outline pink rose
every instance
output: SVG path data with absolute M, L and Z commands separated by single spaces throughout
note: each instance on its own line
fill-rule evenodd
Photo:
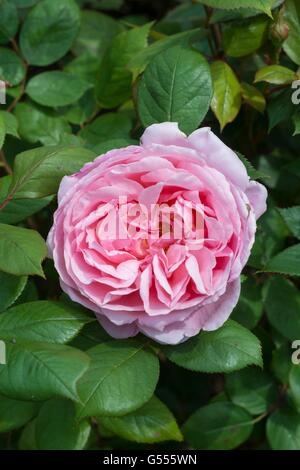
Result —
M 59 274 L 62 289 L 75 301 L 94 311 L 100 323 L 113 337 L 122 338 L 133 336 L 141 332 L 161 343 L 177 344 L 195 335 L 201 330 L 216 330 L 226 321 L 238 300 L 240 292 L 240 274 L 249 256 L 256 230 L 256 220 L 266 209 L 266 188 L 260 184 L 249 180 L 245 167 L 235 153 L 230 149 L 207 128 L 198 129 L 188 137 L 179 130 L 176 123 L 166 122 L 148 127 L 143 134 L 140 145 L 113 150 L 85 165 L 79 173 L 63 178 L 58 195 L 58 208 L 54 216 L 54 223 L 48 237 L 48 248 Z M 176 237 L 166 222 L 173 230 L 177 222 L 185 224 L 183 236 Z M 150 213 L 154 207 L 163 208 L 158 217 L 147 217 L 144 208 Z M 196 216 L 200 216 L 200 225 L 197 230 Z M 184 212 L 185 206 L 192 208 L 189 214 Z M 139 215 L 136 210 L 139 206 L 143 208 Z M 168 220 L 168 208 L 173 211 Z M 114 223 L 116 215 L 117 229 Z

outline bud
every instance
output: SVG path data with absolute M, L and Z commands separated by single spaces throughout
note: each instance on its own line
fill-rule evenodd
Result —
M 289 26 L 285 20 L 284 17 L 284 9 L 281 9 L 276 20 L 272 25 L 270 28 L 270 35 L 271 39 L 275 45 L 279 45 L 286 40 L 289 34 Z

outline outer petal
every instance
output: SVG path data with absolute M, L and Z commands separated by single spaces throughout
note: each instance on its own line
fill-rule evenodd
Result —
M 123 325 L 119 326 L 114 324 L 109 320 L 101 315 L 97 315 L 97 318 L 99 322 L 102 326 L 107 332 L 110 335 L 114 338 L 121 339 L 136 336 L 139 332 L 139 331 L 135 323 L 126 325 Z
M 61 181 L 59 188 L 57 198 L 58 196 L 58 203 L 59 205 L 63 198 L 66 194 L 67 194 L 70 189 L 72 189 L 77 182 L 78 181 L 78 177 L 76 175 L 73 175 L 69 176 L 64 176 Z
M 48 250 L 48 256 L 49 258 L 53 258 L 54 240 L 54 236 L 56 228 L 55 224 L 54 223 L 50 230 L 48 234 L 47 240 L 46 242 Z
M 174 345 L 179 344 L 188 339 L 189 338 L 185 336 L 184 331 L 185 323 L 176 323 L 171 325 L 161 332 L 157 330 L 146 327 L 140 328 L 141 332 L 161 344 L 169 344 Z
M 187 146 L 186 139 L 186 135 L 178 129 L 178 123 L 174 122 L 165 122 L 158 124 L 154 124 L 146 128 L 141 138 L 141 144 L 145 147 L 151 146 L 153 144 L 170 145 Z
M 227 320 L 238 301 L 240 294 L 240 279 L 236 279 L 236 280 L 228 284 L 225 293 L 215 302 L 203 307 L 200 311 L 201 315 L 207 316 L 208 318 L 203 327 L 203 330 L 208 331 L 212 331 L 217 329 L 222 326 L 225 321 Z
M 201 329 L 208 331 L 211 331 L 220 328 L 228 318 L 238 301 L 240 293 L 240 281 L 239 279 L 228 284 L 226 291 L 217 301 L 205 306 L 193 307 L 191 315 L 187 318 L 170 324 L 161 331 L 148 327 L 140 327 L 140 330 L 145 334 L 153 338 L 158 342 L 164 344 L 178 344 L 185 341 L 191 337 L 197 335 Z
M 245 191 L 249 183 L 249 178 L 245 167 L 236 154 L 228 147 L 211 131 L 209 127 L 204 127 L 195 131 L 188 137 L 188 141 L 191 146 L 199 151 L 209 166 L 216 169 L 225 175 L 227 179 Z
M 257 219 L 266 211 L 267 207 L 266 203 L 267 195 L 267 191 L 265 187 L 261 184 L 255 181 L 251 181 L 246 191 L 246 194 L 253 209 L 255 213 L 256 219 Z

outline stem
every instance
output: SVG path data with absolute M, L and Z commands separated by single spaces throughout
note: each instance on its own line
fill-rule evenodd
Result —
M 279 408 L 280 408 L 281 404 L 281 402 L 284 398 L 288 387 L 287 385 L 283 385 L 279 391 L 277 399 L 274 403 L 272 403 L 266 411 L 252 420 L 251 423 L 255 424 L 259 422 L 265 418 Z
M 209 19 L 210 21 L 211 12 L 209 8 L 210 7 L 204 6 L 206 14 L 206 25 L 205 23 L 206 28 L 210 28 Z M 217 52 L 214 46 L 214 44 L 211 39 L 210 35 L 207 36 L 209 37 L 207 37 L 210 48 L 211 51 L 213 56 L 215 56 Z
M 212 27 L 213 35 L 216 47 L 218 53 L 220 52 L 222 48 L 221 46 L 222 42 L 222 38 L 220 28 L 218 24 L 213 24 Z
M 23 96 L 25 92 L 26 76 L 28 74 L 25 74 L 25 76 L 21 84 L 20 88 L 20 92 L 19 96 L 16 97 L 12 102 L 7 109 L 8 112 L 10 112 L 12 111 Z
M 98 423 L 97 420 L 93 417 L 90 418 L 90 423 L 92 428 L 94 431 L 97 438 L 97 443 L 100 448 L 103 445 L 102 438 L 101 434 L 100 434 L 98 426 L 102 424 L 100 423 Z
M 0 150 L 0 165 L 6 170 L 7 174 L 12 175 L 12 170 L 5 157 L 4 151 L 2 150 Z
M 18 45 L 14 38 L 11 39 L 12 46 L 15 52 L 20 56 L 21 54 L 20 55 L 20 50 Z
M 97 116 L 100 111 L 100 108 L 96 108 L 98 109 L 95 109 L 91 116 L 85 121 L 79 125 L 81 130 L 86 127 L 86 125 L 90 124 Z
M 207 17 L 207 26 L 209 26 L 211 30 L 213 39 L 214 40 L 215 50 L 215 56 L 217 57 L 219 56 L 221 51 L 222 51 L 222 38 L 220 28 L 218 24 L 211 24 L 209 23 L 213 10 L 212 8 L 205 6 L 205 9 Z M 210 45 L 211 47 L 211 43 L 209 40 Z
M 25 70 L 25 74 L 20 86 L 20 93 L 12 102 L 7 109 L 8 113 L 12 111 L 23 96 L 25 92 L 25 88 L 28 71 L 28 65 L 26 61 L 23 58 L 17 43 L 15 39 L 11 39 L 12 46 L 17 55 L 19 56 L 22 61 Z
M 270 411 L 268 409 L 267 411 L 263 413 L 257 417 L 252 420 L 251 423 L 254 424 L 258 423 L 259 422 L 269 415 Z
M 272 94 L 287 88 L 287 85 L 283 84 L 272 88 L 269 88 L 269 89 L 265 91 L 265 95 L 268 96 Z
M 39 228 L 35 219 L 32 215 L 30 218 L 29 216 L 26 220 L 28 227 L 36 231 L 39 231 Z
M 8 203 L 12 200 L 12 196 L 10 196 L 6 198 L 2 203 L 1 205 L 0 203 L 0 210 L 4 209 Z

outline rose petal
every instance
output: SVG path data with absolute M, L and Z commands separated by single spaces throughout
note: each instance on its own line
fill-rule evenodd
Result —
M 261 184 L 255 181 L 250 181 L 250 182 L 247 189 L 246 190 L 246 194 L 253 209 L 255 213 L 257 219 L 266 211 L 267 207 L 266 201 L 267 197 L 267 191 L 265 187 Z
M 179 130 L 178 123 L 172 122 L 165 122 L 163 123 L 150 125 L 144 132 L 141 138 L 141 144 L 145 147 L 149 146 L 152 144 L 173 145 L 186 146 L 185 142 L 186 136 L 183 132 Z
M 224 294 L 215 302 L 206 306 L 202 307 L 201 314 L 208 318 L 203 327 L 204 331 L 212 331 L 217 329 L 222 326 L 229 316 L 236 305 L 238 301 L 240 294 L 240 278 L 226 285 L 228 286 Z
M 227 146 L 211 131 L 209 127 L 204 127 L 193 132 L 188 138 L 189 144 L 194 148 L 198 150 L 209 166 L 218 170 L 236 185 L 243 189 L 247 187 L 249 180 L 245 167 L 236 154 Z

